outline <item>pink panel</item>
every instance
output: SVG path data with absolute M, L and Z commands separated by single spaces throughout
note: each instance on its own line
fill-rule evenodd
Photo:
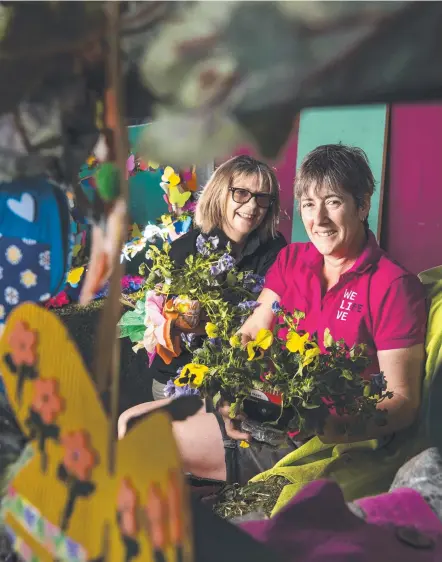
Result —
M 295 129 L 286 146 L 283 153 L 278 162 L 274 165 L 281 188 L 281 206 L 282 210 L 279 230 L 285 237 L 287 242 L 291 242 L 294 201 L 293 185 L 295 176 L 297 152 L 298 130 L 296 125 Z M 236 150 L 234 155 L 245 154 L 257 157 L 251 148 L 243 147 Z
M 442 104 L 414 105 L 398 105 L 392 107 L 391 122 L 390 169 L 382 227 L 382 244 L 391 256 L 412 272 L 416 273 L 442 264 Z

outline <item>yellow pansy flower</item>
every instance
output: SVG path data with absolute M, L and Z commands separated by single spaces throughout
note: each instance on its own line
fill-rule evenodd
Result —
M 205 331 L 209 338 L 214 338 L 218 337 L 219 333 L 218 327 L 213 323 L 209 322 L 205 324 Z
M 305 346 L 308 341 L 310 336 L 308 332 L 301 336 L 296 332 L 290 331 L 287 336 L 287 342 L 286 346 L 289 351 L 293 353 L 299 353 L 304 356 L 305 350 Z
M 238 334 L 234 334 L 236 335 L 231 336 L 229 340 L 231 347 L 236 348 L 241 346 L 241 339 L 239 335 Z
M 272 345 L 273 341 L 273 334 L 270 330 L 266 329 L 260 329 L 255 339 L 247 344 L 248 358 L 249 362 L 250 361 L 257 358 L 262 358 L 264 354 L 264 350 L 266 350 Z
M 206 374 L 209 372 L 209 368 L 203 365 L 191 363 L 184 366 L 179 376 L 175 379 L 174 384 L 181 387 L 187 385 L 195 388 L 199 387 L 202 383 Z
M 303 367 L 308 365 L 312 363 L 315 359 L 321 352 L 319 347 L 315 344 L 310 344 L 314 347 L 312 347 L 305 352 L 302 363 Z

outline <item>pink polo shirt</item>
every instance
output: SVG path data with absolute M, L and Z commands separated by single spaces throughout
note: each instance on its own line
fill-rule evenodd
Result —
M 378 245 L 371 231 L 365 248 L 351 269 L 342 274 L 337 284 L 324 294 L 321 284 L 323 257 L 312 243 L 293 243 L 282 249 L 266 276 L 264 288 L 270 289 L 280 296 L 282 305 L 292 312 L 296 309 L 305 313 L 305 319 L 300 321 L 299 328 L 312 334 L 318 332 L 318 342 L 322 347 L 324 330 L 328 327 L 334 340 L 343 339 L 349 347 L 357 343 L 365 343 L 372 361 L 365 374 L 379 373 L 380 369 L 377 358 L 377 351 L 404 348 L 424 343 L 427 319 L 424 289 L 418 278 L 404 269 L 387 255 Z

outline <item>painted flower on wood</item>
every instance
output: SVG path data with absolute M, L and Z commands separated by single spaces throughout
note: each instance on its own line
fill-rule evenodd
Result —
M 23 388 L 26 380 L 34 380 L 38 375 L 35 366 L 38 357 L 37 352 L 38 337 L 36 332 L 29 328 L 28 324 L 23 321 L 17 321 L 8 339 L 8 343 L 11 351 L 5 356 L 5 360 L 12 372 L 17 375 L 16 400 L 21 404 Z
M 68 528 L 70 519 L 74 511 L 76 500 L 81 497 L 85 498 L 90 496 L 95 490 L 96 486 L 91 480 L 93 470 L 98 463 L 98 455 L 92 446 L 89 433 L 84 430 L 73 431 L 62 436 L 61 440 L 64 450 L 63 462 L 58 466 L 58 478 L 65 483 L 68 489 L 68 498 L 61 519 L 60 527 L 64 532 Z
M 124 478 L 120 484 L 117 499 L 117 520 L 126 552 L 125 559 L 128 562 L 139 554 L 139 545 L 136 539 L 139 530 L 137 517 L 138 513 L 138 495 L 129 478 Z
M 46 450 L 46 440 L 51 439 L 58 441 L 60 430 L 59 426 L 55 422 L 64 408 L 65 402 L 58 392 L 58 381 L 54 379 L 44 379 L 40 378 L 35 381 L 33 389 L 33 396 L 28 418 L 26 422 L 30 432 L 30 438 L 37 441 L 39 451 L 41 455 L 41 468 L 44 473 L 46 470 L 48 460 Z

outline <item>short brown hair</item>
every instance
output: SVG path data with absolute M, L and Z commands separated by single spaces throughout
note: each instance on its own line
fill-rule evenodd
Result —
M 366 153 L 362 149 L 341 144 L 320 145 L 305 156 L 297 172 L 295 180 L 295 198 L 298 204 L 303 195 L 307 194 L 313 183 L 319 191 L 325 183 L 338 194 L 344 191 L 353 197 L 358 208 L 363 206 L 367 195 L 372 196 L 375 188 L 375 182 Z
M 274 196 L 274 200 L 268 209 L 261 224 L 256 230 L 263 242 L 276 236 L 280 210 L 279 183 L 273 170 L 266 164 L 246 155 L 241 155 L 232 158 L 220 165 L 214 172 L 201 193 L 197 205 L 195 215 L 195 223 L 204 233 L 208 234 L 215 228 L 222 228 L 230 188 L 237 177 L 244 176 L 254 176 L 258 178 L 261 189 L 265 189 Z

